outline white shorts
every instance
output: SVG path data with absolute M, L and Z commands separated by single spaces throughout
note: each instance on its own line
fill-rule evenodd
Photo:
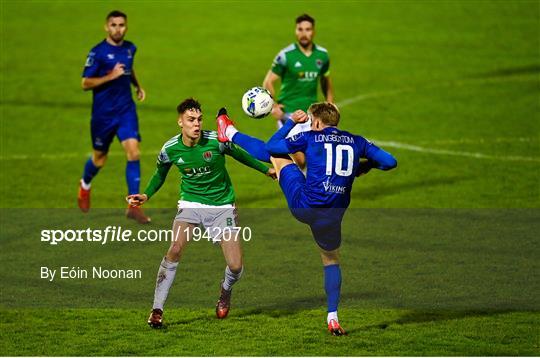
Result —
M 294 126 L 289 132 L 286 137 L 286 138 L 290 138 L 294 136 L 299 133 L 311 131 L 311 120 L 306 121 L 308 122 L 303 123 L 299 123 Z
M 230 204 L 215 206 L 181 200 L 178 200 L 178 211 L 175 220 L 197 225 L 202 225 L 207 233 L 211 236 L 213 242 L 216 243 L 220 241 L 221 234 L 223 233 L 225 228 L 231 231 L 238 229 L 238 217 L 236 208 L 234 204 Z

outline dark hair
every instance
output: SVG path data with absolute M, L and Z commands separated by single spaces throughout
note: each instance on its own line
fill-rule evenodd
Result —
M 201 111 L 201 106 L 199 102 L 196 99 L 192 98 L 188 98 L 183 101 L 177 106 L 177 110 L 178 114 L 181 114 L 190 109 L 198 110 Z
M 340 118 L 340 114 L 338 108 L 334 104 L 327 102 L 321 102 L 319 103 L 315 103 L 310 106 L 308 110 L 313 116 L 318 118 L 325 124 L 331 126 L 337 126 L 339 122 Z
M 315 27 L 315 19 L 309 15 L 305 13 L 296 18 L 296 24 L 298 24 L 304 21 L 307 21 L 311 23 L 313 27 L 314 25 Z
M 108 21 L 110 18 L 115 17 L 122 17 L 126 20 L 127 20 L 127 16 L 126 14 L 122 12 L 117 10 L 113 10 L 107 15 L 106 20 Z

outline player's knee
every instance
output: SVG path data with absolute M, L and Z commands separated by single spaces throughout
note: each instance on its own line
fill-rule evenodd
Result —
M 338 249 L 330 251 L 321 250 L 321 256 L 322 262 L 324 266 L 339 264 L 339 253 Z
M 107 153 L 99 152 L 94 152 L 92 157 L 92 161 L 95 166 L 98 167 L 103 167 L 105 164 L 107 160 Z
M 179 241 L 175 241 L 170 247 L 167 254 L 168 257 L 175 258 L 175 262 L 179 260 L 181 256 L 183 250 L 183 246 Z
M 140 152 L 139 148 L 133 148 L 126 151 L 127 159 L 129 161 L 134 161 L 139 160 L 140 156 Z

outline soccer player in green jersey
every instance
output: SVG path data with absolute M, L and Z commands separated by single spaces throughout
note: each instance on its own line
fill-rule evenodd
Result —
M 334 103 L 334 93 L 329 70 L 330 63 L 327 49 L 313 43 L 315 32 L 315 19 L 306 14 L 296 17 L 296 36 L 297 42 L 288 46 L 280 51 L 275 58 L 272 65 L 263 82 L 263 86 L 276 98 L 275 83 L 281 79 L 281 87 L 277 101 L 272 110 L 272 114 L 278 121 L 279 128 L 290 118 L 292 113 L 298 110 L 306 111 L 312 103 L 317 102 L 317 92 L 318 82 L 320 82 L 323 94 L 327 102 Z M 297 125 L 290 134 L 291 137 L 298 132 L 310 130 L 310 123 Z
M 157 159 L 157 168 L 143 193 L 131 195 L 127 198 L 131 205 L 141 205 L 152 197 L 163 184 L 170 169 L 174 164 L 178 169 L 182 178 L 180 189 L 180 199 L 178 203 L 178 211 L 173 224 L 173 239 L 166 255 L 161 262 L 157 277 L 153 308 L 147 323 L 156 329 L 162 326 L 163 307 L 176 273 L 177 266 L 187 243 L 191 240 L 198 240 L 195 228 L 202 225 L 214 243 L 220 243 L 227 266 L 221 286 L 221 294 L 216 306 L 216 314 L 218 318 L 224 318 L 228 315 L 233 284 L 240 279 L 243 269 L 241 244 L 235 233 L 238 228 L 236 223 L 237 215 L 235 205 L 235 195 L 229 175 L 225 167 L 225 155 L 231 156 L 242 163 L 275 179 L 275 170 L 256 160 L 246 152 L 233 144 L 218 142 L 216 131 L 203 131 L 201 127 L 203 118 L 200 104 L 196 100 L 189 98 L 180 103 L 177 109 L 179 115 L 178 122 L 182 132 L 165 143 Z M 222 108 L 217 115 L 227 114 L 226 110 Z

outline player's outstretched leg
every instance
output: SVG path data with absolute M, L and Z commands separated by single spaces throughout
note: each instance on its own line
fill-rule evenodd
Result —
M 254 157 L 259 160 L 265 162 L 270 163 L 270 155 L 265 146 L 265 142 L 259 139 L 240 132 L 234 127 L 234 122 L 228 117 L 226 108 L 221 108 L 218 112 L 217 116 L 218 140 L 221 142 L 232 142 L 245 150 Z
M 162 260 L 158 271 L 154 296 L 153 307 L 147 322 L 152 328 L 160 328 L 163 324 L 163 308 L 171 286 L 175 277 L 179 259 L 186 244 L 189 236 L 194 225 L 186 223 L 181 221 L 175 220 L 173 227 L 173 234 L 174 238 L 166 255 Z
M 78 195 L 78 206 L 82 212 L 88 212 L 90 208 L 91 180 L 96 176 L 103 165 L 104 165 L 107 158 L 107 153 L 95 150 L 93 154 L 86 162 L 84 168 L 83 175 L 80 181 Z

